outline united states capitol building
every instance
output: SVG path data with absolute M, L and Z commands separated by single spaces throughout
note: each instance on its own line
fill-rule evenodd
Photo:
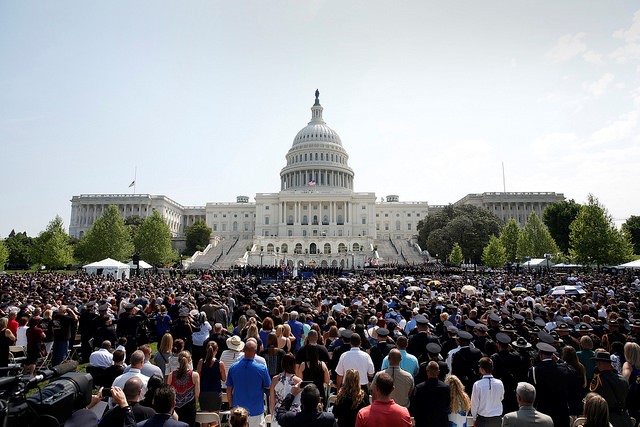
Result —
M 417 245 L 417 228 L 419 221 L 443 208 L 443 204 L 430 207 L 427 201 L 401 201 L 398 195 L 389 195 L 379 200 L 374 192 L 353 192 L 354 172 L 349 166 L 349 156 L 338 134 L 325 123 L 317 90 L 315 102 L 311 108 L 311 121 L 297 133 L 286 156 L 286 163 L 280 172 L 280 191 L 272 193 L 256 193 L 253 203 L 248 196 L 238 196 L 235 202 L 209 202 L 204 206 L 184 206 L 164 195 L 135 194 L 85 194 L 73 197 L 69 233 L 72 237 L 81 238 L 109 205 L 116 205 L 123 217 L 136 216 L 147 217 L 155 210 L 161 213 L 171 230 L 176 248 L 185 248 L 185 228 L 200 220 L 205 221 L 212 230 L 209 247 L 187 261 L 187 265 L 196 268 L 226 268 L 233 265 L 256 265 L 327 266 L 348 268 L 364 266 L 368 263 L 424 263 L 425 251 Z M 550 192 L 492 193 L 470 194 L 453 204 L 471 204 L 485 208 L 503 220 L 515 218 L 522 226 L 531 212 L 536 212 L 540 216 L 548 204 L 565 199 L 562 194 Z

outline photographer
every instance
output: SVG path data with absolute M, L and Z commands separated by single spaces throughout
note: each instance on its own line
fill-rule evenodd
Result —
M 69 419 L 64 422 L 65 427 L 98 427 L 98 417 L 91 409 L 102 399 L 101 390 L 98 395 L 93 395 L 91 402 L 86 409 L 81 409 L 73 413 Z M 111 397 L 117 408 L 122 414 L 122 422 L 108 424 L 111 426 L 118 427 L 136 427 L 136 421 L 131 407 L 128 402 L 124 392 L 118 387 L 111 387 Z
M 100 427 L 115 426 L 122 425 L 126 418 L 128 412 L 133 413 L 136 423 L 151 418 L 156 412 L 151 408 L 143 406 L 139 404 L 143 397 L 142 390 L 143 384 L 139 377 L 130 377 L 125 384 L 123 390 L 129 409 L 119 404 L 105 413 L 99 424 Z

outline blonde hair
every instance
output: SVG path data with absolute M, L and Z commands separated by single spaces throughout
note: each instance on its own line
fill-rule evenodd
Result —
M 173 338 L 171 334 L 169 333 L 165 333 L 162 337 L 159 348 L 157 349 L 162 353 L 170 353 L 172 352 L 173 344 Z
M 255 338 L 257 342 L 260 338 L 258 330 L 258 329 L 256 324 L 250 324 L 248 328 L 247 327 L 246 339 L 251 338 Z
M 351 397 L 352 403 L 351 408 L 353 409 L 357 407 L 364 397 L 364 392 L 360 385 L 360 380 L 359 371 L 355 369 L 348 369 L 345 374 L 345 377 L 336 399 L 338 403 L 339 403 L 347 397 Z
M 281 338 L 283 335 L 284 330 L 284 326 L 282 325 L 278 325 L 276 328 L 276 336 L 277 338 Z
M 468 413 L 471 407 L 471 403 L 469 397 L 464 390 L 464 386 L 456 375 L 452 375 L 447 378 L 445 382 L 450 386 L 450 398 L 451 403 L 450 409 L 451 413 L 456 413 L 463 412 Z
M 8 324 L 8 318 L 4 317 L 0 318 L 0 330 L 3 330 L 7 328 Z
M 186 351 L 181 351 L 178 356 L 178 360 L 179 366 L 176 373 L 176 378 L 181 378 L 187 375 L 188 369 L 188 365 L 191 359 L 191 355 L 190 352 Z
M 291 329 L 290 325 L 286 324 L 284 324 L 283 327 L 283 336 L 286 338 L 290 337 L 291 333 Z
M 636 368 L 640 368 L 640 347 L 637 343 L 631 342 L 627 342 L 624 347 L 624 355 L 626 360 L 632 367 Z

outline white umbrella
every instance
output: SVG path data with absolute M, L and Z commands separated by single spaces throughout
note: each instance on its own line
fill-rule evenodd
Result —
M 410 292 L 418 292 L 422 289 L 418 286 L 409 286 L 406 290 Z
M 469 296 L 477 293 L 477 289 L 474 286 L 470 285 L 466 285 L 462 287 L 461 292 L 462 292 Z
M 453 275 L 449 277 L 451 278 L 449 279 L 456 280 L 462 280 L 462 277 L 458 275 Z

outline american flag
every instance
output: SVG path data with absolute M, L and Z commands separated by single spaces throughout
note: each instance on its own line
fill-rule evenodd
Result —
M 314 186 L 316 185 L 316 181 L 313 180 L 308 182 L 308 186 Z

